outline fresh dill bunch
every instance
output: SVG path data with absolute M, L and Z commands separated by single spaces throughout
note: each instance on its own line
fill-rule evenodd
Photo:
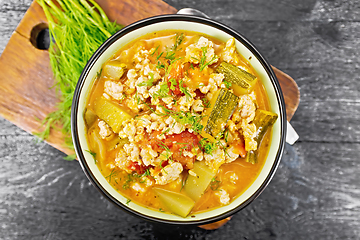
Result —
M 50 130 L 59 125 L 65 137 L 65 143 L 68 148 L 73 149 L 71 134 L 71 108 L 73 96 L 78 80 L 87 62 L 100 45 L 113 34 L 123 27 L 110 21 L 99 5 L 93 0 L 57 0 L 57 5 L 51 0 L 36 0 L 43 9 L 48 22 L 50 37 L 49 57 L 51 66 L 55 80 L 54 86 L 59 94 L 59 101 L 56 106 L 57 110 L 49 114 L 44 120 L 45 130 L 36 135 L 42 139 L 45 139 L 50 135 Z

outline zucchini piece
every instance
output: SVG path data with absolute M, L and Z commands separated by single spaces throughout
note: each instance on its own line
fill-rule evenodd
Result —
M 93 109 L 95 113 L 98 117 L 106 122 L 112 129 L 115 133 L 119 133 L 119 130 L 120 132 L 122 126 L 122 122 L 133 117 L 133 116 L 118 105 L 111 102 L 102 97 L 98 97 L 100 98 L 95 99 L 93 105 Z
M 106 155 L 106 149 L 104 144 L 99 134 L 96 130 L 96 128 L 92 128 L 89 133 L 88 136 L 88 138 L 90 149 L 93 152 L 97 154 L 93 157 L 97 160 L 101 162 L 105 159 Z
M 221 73 L 224 74 L 225 80 L 226 81 L 232 83 L 231 87 L 237 96 L 245 94 L 250 93 L 255 84 L 257 80 L 257 77 L 246 71 L 236 66 L 226 62 L 222 62 L 216 70 L 217 73 Z
M 130 143 L 129 142 L 128 138 L 124 138 L 116 137 L 115 138 L 109 141 L 108 142 L 107 147 L 107 151 L 111 151 L 119 147 L 121 147 L 125 145 L 126 143 Z
M 103 67 L 102 71 L 103 75 L 107 77 L 115 80 L 119 80 L 123 75 L 127 68 L 126 64 L 121 63 L 118 61 L 114 60 L 106 63 Z
M 206 116 L 203 120 L 203 125 L 204 127 L 201 135 L 205 138 L 207 138 L 214 141 L 225 128 L 226 123 L 230 118 L 239 102 L 239 98 L 234 94 L 228 90 L 223 88 L 217 92 L 211 101 L 209 110 L 207 108 Z
M 158 195 L 160 199 L 163 203 L 168 209 L 171 212 L 181 216 L 181 217 L 185 217 L 189 214 L 193 207 L 194 207 L 195 203 L 192 199 L 185 195 L 180 193 L 167 190 L 160 188 L 153 188 L 154 192 Z
M 196 175 L 197 176 L 188 175 L 187 179 L 184 185 L 184 190 L 187 195 L 195 201 L 198 201 L 210 184 L 211 180 L 215 177 L 216 173 L 205 164 L 204 161 L 195 161 L 194 163 L 194 167 L 192 170 Z
M 269 128 L 274 124 L 278 117 L 279 116 L 275 113 L 270 112 L 265 110 L 257 109 L 255 113 L 255 116 L 253 122 L 258 130 L 257 136 L 255 138 L 256 143 L 257 141 L 258 148 L 255 150 L 248 151 L 244 161 L 248 162 L 255 164 L 257 161 L 258 150 L 263 137 Z
M 85 122 L 88 128 L 90 128 L 96 120 L 97 118 L 96 114 L 90 109 L 86 108 L 84 115 Z

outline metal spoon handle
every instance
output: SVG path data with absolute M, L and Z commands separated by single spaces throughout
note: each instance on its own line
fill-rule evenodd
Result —
M 191 8 L 182 8 L 184 9 L 180 9 L 177 13 L 177 14 L 192 15 L 200 16 L 208 18 L 210 18 L 209 16 L 202 12 L 198 10 Z

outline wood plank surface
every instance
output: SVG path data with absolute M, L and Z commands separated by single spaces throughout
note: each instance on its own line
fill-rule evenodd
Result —
M 63 161 L 64 154 L 45 143 L 36 143 L 35 138 L 5 119 L 0 118 L 0 161 L 2 165 L 0 172 L 0 239 L 228 239 L 359 239 L 360 233 L 360 124 L 360 82 L 358 71 L 360 64 L 360 9 L 358 0 L 305 0 L 301 1 L 291 0 L 210 0 L 165 0 L 168 4 L 178 9 L 185 7 L 197 8 L 213 18 L 230 26 L 243 34 L 257 46 L 270 63 L 293 77 L 300 89 L 301 99 L 299 106 L 291 121 L 301 138 L 294 146 L 287 145 L 276 174 L 267 188 L 252 204 L 233 216 L 229 222 L 217 230 L 209 231 L 200 228 L 167 226 L 144 221 L 123 212 L 112 205 L 89 183 L 77 162 Z M 0 0 L 0 52 L 4 51 L 12 34 L 28 9 L 33 0 Z

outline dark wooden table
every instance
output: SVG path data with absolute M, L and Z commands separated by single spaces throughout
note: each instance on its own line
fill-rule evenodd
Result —
M 254 43 L 272 64 L 292 76 L 300 88 L 301 98 L 299 107 L 292 120 L 292 124 L 301 137 L 294 146 L 286 145 L 285 152 L 276 174 L 269 186 L 250 206 L 238 213 L 224 226 L 216 230 L 208 231 L 195 227 L 185 227 L 165 226 L 144 221 L 121 211 L 106 200 L 89 182 L 76 161 L 70 162 L 63 160 L 64 154 L 44 143 L 37 142 L 36 138 L 0 117 L 0 239 L 230 239 L 360 239 L 360 44 L 360 2 L 356 0 L 257 0 L 203 0 L 199 1 L 181 0 L 165 0 L 177 9 L 188 7 L 199 9 L 211 17 L 236 29 Z M 3 51 L 12 33 L 33 0 L 0 0 L 0 53 Z

